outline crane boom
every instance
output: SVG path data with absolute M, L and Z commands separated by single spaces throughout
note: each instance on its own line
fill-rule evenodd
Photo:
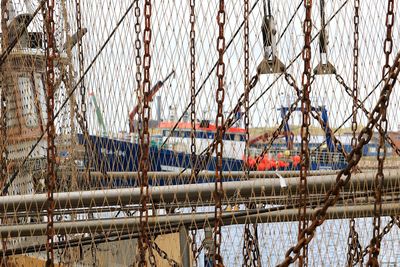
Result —
M 98 105 L 97 100 L 92 91 L 89 95 L 93 104 L 94 105 L 96 114 L 97 120 L 102 130 L 102 136 L 107 135 L 107 129 L 105 125 L 103 116 L 99 106 Z
M 175 72 L 173 69 L 167 76 L 164 80 L 160 81 L 157 82 L 151 89 L 149 93 L 145 96 L 148 100 L 150 102 L 152 101 L 154 96 L 164 84 Z M 130 132 L 133 132 L 134 130 L 134 118 L 138 112 L 139 108 L 139 107 L 137 104 L 129 114 L 129 120 L 130 128 Z

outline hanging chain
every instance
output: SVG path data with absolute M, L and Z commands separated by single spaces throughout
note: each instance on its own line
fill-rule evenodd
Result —
M 9 64 L 7 59 L 2 65 L 0 70 L 1 70 L 1 109 L 0 107 L 1 113 L 0 117 L 1 123 L 1 132 L 0 157 L 1 165 L 0 184 L 0 188 L 3 188 L 8 178 L 7 163 L 8 159 L 7 142 L 7 91 L 9 80 L 8 73 Z M 7 24 L 9 19 L 9 13 L 7 5 L 8 0 L 1 0 L 1 21 L 2 41 L 1 45 L 2 47 L 2 51 L 5 51 L 8 44 L 8 28 Z M 4 237 L 1 238 L 3 252 L 2 259 L 0 263 L 3 266 L 7 266 L 7 259 L 5 255 L 7 248 L 7 239 Z M 1 219 L 1 222 L 5 223 L 7 219 L 6 213 Z
M 149 154 L 149 144 L 150 140 L 149 131 L 149 126 L 150 108 L 148 96 L 151 90 L 150 71 L 151 58 L 150 54 L 151 28 L 151 0 L 145 0 L 144 9 L 145 27 L 143 37 L 144 46 L 143 67 L 143 85 L 140 89 L 143 97 L 142 102 L 143 103 L 141 117 L 141 121 L 143 129 L 140 132 L 140 138 L 141 152 L 139 173 L 140 175 L 140 201 L 141 205 L 140 212 L 140 236 L 139 240 L 140 260 L 140 266 L 147 266 L 146 259 L 146 251 L 148 251 L 150 264 L 151 266 L 155 266 L 155 259 L 150 246 L 150 242 L 148 234 L 148 209 L 147 204 L 149 199 L 148 184 Z
M 54 62 L 56 55 L 56 46 L 54 33 L 55 31 L 55 25 L 53 17 L 54 13 L 54 0 L 47 0 L 46 5 L 45 19 L 46 37 L 46 74 L 46 85 L 47 97 L 46 99 L 47 113 L 47 177 L 46 182 L 48 191 L 47 196 L 47 241 L 46 245 L 47 257 L 46 266 L 54 266 L 54 254 L 53 250 L 54 244 L 54 213 L 55 203 L 53 197 L 54 189 L 55 191 L 56 177 L 55 167 L 56 161 L 55 135 L 54 114 L 54 85 L 55 79 L 54 66 Z
M 0 117 L 1 123 L 1 136 L 0 155 L 1 167 L 0 188 L 3 188 L 4 184 L 6 183 L 8 174 L 7 169 L 8 152 L 7 151 L 7 93 L 7 89 L 9 85 L 9 70 L 8 72 L 9 64 L 6 60 L 1 67 L 1 88 L 2 86 L 1 95 L 1 113 Z M 9 19 L 9 11 L 7 5 L 9 0 L 1 0 L 1 8 L 2 12 L 1 19 L 2 41 L 2 51 L 5 51 L 8 44 L 8 28 L 7 24 Z
M 225 48 L 224 26 L 226 17 L 224 8 L 225 8 L 224 0 L 219 0 L 219 9 L 217 17 L 217 20 L 219 28 L 219 34 L 217 42 L 217 48 L 219 57 L 217 67 L 218 88 L 216 94 L 217 107 L 216 126 L 217 133 L 216 144 L 216 167 L 215 190 L 214 194 L 215 204 L 215 214 L 214 237 L 215 253 L 213 261 L 215 265 L 213 266 L 222 266 L 221 248 L 222 234 L 221 236 L 222 218 L 222 204 L 221 204 L 224 193 L 223 192 L 222 171 L 223 149 L 224 120 L 223 109 L 223 104 L 225 95 L 224 86 L 225 64 L 223 59 Z
M 322 208 L 318 208 L 313 214 L 312 219 L 312 223 L 300 234 L 304 237 L 298 241 L 296 245 L 292 247 L 286 252 L 284 261 L 278 266 L 287 266 L 292 263 L 293 263 L 299 258 L 301 250 L 304 246 L 309 244 L 313 238 L 316 228 L 324 223 L 328 208 L 336 204 L 337 201 L 340 197 L 340 190 L 348 183 L 351 178 L 351 171 L 359 162 L 362 156 L 362 150 L 364 146 L 370 142 L 373 134 L 373 128 L 381 117 L 381 106 L 387 106 L 389 102 L 391 92 L 397 80 L 398 75 L 400 71 L 400 53 L 398 53 L 392 66 L 389 71 L 389 75 L 387 79 L 385 79 L 385 83 L 377 103 L 373 109 L 370 116 L 366 127 L 361 130 L 358 136 L 358 142 L 357 147 L 350 152 L 348 156 L 350 160 L 347 166 L 337 174 L 336 182 L 326 194 Z
M 261 266 L 261 262 L 260 253 L 258 245 L 258 241 L 257 226 L 256 224 L 253 224 L 254 230 L 254 236 L 251 232 L 250 228 L 250 224 L 246 223 L 245 225 L 244 232 L 244 242 L 242 250 L 243 255 L 244 259 L 242 266 L 245 267 L 254 266 L 252 267 L 257 267 Z
M 374 213 L 373 226 L 373 237 L 371 240 L 371 244 L 369 252 L 369 259 L 366 266 L 379 266 L 378 259 L 380 251 L 380 239 L 378 238 L 380 230 L 382 207 L 382 186 L 384 178 L 384 174 L 383 172 L 386 155 L 385 137 L 387 133 L 388 124 L 387 119 L 387 104 L 381 106 L 380 109 L 381 117 L 379 122 L 380 128 L 384 131 L 380 133 L 379 146 L 377 154 L 378 168 L 374 183 L 375 191 Z M 388 8 L 386 18 L 387 35 L 384 44 L 385 64 L 382 71 L 382 78 L 384 78 L 386 73 L 390 69 L 389 61 L 393 46 L 392 37 L 392 29 L 394 21 L 393 0 L 388 0 Z
M 352 131 L 352 136 L 351 143 L 352 149 L 355 149 L 357 145 L 357 137 L 356 137 L 358 125 L 357 124 L 358 98 L 358 60 L 359 50 L 358 46 L 359 36 L 359 0 L 354 0 L 354 31 L 353 38 L 354 36 L 353 59 L 353 83 L 352 96 L 353 100 L 352 113 L 352 123 L 351 127 Z M 361 246 L 358 238 L 358 234 L 356 230 L 356 225 L 354 217 L 350 218 L 349 225 L 348 249 L 347 260 L 348 266 L 353 266 L 357 264 L 360 260 Z
M 142 46 L 141 41 L 141 22 L 140 17 L 141 13 L 139 4 L 139 0 L 135 0 L 134 4 L 135 4 L 134 12 L 135 14 L 135 34 L 136 36 L 135 41 L 136 57 L 135 55 L 136 71 L 135 77 L 136 83 L 136 91 L 138 111 L 137 113 L 138 115 L 138 132 L 140 137 L 141 127 L 141 125 L 140 120 L 141 122 L 140 114 L 142 114 L 142 102 L 143 96 L 140 94 L 142 93 L 141 86 L 142 80 L 141 67 L 142 63 L 141 54 L 141 50 Z M 134 125 L 129 126 L 134 128 Z M 132 123 L 134 124 L 134 120 Z
M 171 259 L 165 251 L 160 248 L 156 242 L 152 242 L 151 245 L 152 249 L 154 249 L 162 259 L 166 260 L 170 266 L 177 267 L 182 266 L 175 261 L 176 260 Z
M 307 201 L 308 194 L 307 191 L 307 172 L 309 168 L 310 161 L 309 148 L 309 141 L 310 135 L 309 131 L 310 121 L 310 93 L 311 85 L 310 87 L 311 71 L 311 38 L 312 22 L 311 18 L 312 4 L 312 0 L 304 0 L 304 5 L 306 10 L 306 14 L 303 26 L 303 30 L 305 37 L 305 41 L 304 48 L 302 52 L 302 56 L 304 61 L 304 71 L 302 77 L 302 83 L 303 89 L 301 101 L 302 122 L 301 131 L 301 148 L 300 155 L 301 159 L 300 172 L 300 182 L 298 191 L 299 197 L 299 212 L 298 216 L 299 224 L 298 230 L 299 232 L 298 239 L 299 241 L 307 237 L 309 235 L 304 230 L 308 226 L 308 221 L 306 217 Z M 299 266 L 307 266 L 308 264 L 307 254 L 308 250 L 307 245 L 302 247 L 302 254 L 299 258 Z
M 249 13 L 249 0 L 244 0 L 244 109 L 245 139 L 245 158 L 249 158 L 249 141 L 250 137 L 249 128 L 249 105 L 250 107 L 249 98 L 249 84 L 250 80 L 249 61 L 249 17 L 248 19 Z M 245 164 L 245 175 L 247 181 L 249 177 L 249 169 Z
M 190 2 L 190 55 L 191 57 L 190 62 L 191 78 L 190 82 L 191 90 L 191 181 L 193 182 L 196 177 L 196 105 L 196 78 L 195 73 L 196 69 L 195 40 L 195 23 L 196 19 L 195 12 L 195 0 L 189 0 Z M 193 257 L 193 267 L 197 267 L 197 261 L 196 257 L 197 251 L 197 245 L 196 240 L 197 230 L 195 226 L 191 230 L 192 239 L 191 240 L 191 249 Z M 196 212 L 196 208 L 192 206 L 192 213 L 195 214 Z
M 362 249 L 361 245 L 358 238 L 358 234 L 355 227 L 355 222 L 354 218 L 350 218 L 350 230 L 348 239 L 348 243 L 347 266 L 354 266 L 356 265 L 361 261 L 362 264 L 363 259 L 361 255 Z
M 195 73 L 196 69 L 195 54 L 195 19 L 196 21 L 195 12 L 195 0 L 190 0 L 190 27 L 191 25 L 190 32 L 190 54 L 191 58 L 190 63 L 190 67 L 191 75 L 190 73 L 191 101 L 191 167 L 192 181 L 195 177 L 196 153 L 196 104 L 196 78 Z
M 343 78 L 340 74 L 336 74 L 336 79 L 340 85 L 344 88 L 346 93 L 350 96 L 352 96 L 352 90 L 345 82 Z M 389 135 L 385 135 L 385 140 L 391 147 L 396 154 L 400 156 L 400 149 Z M 363 103 L 360 99 L 357 99 L 358 107 L 358 108 L 362 110 L 367 117 L 371 116 L 370 115 L 370 112 L 366 109 Z M 382 128 L 381 128 L 379 124 L 376 124 L 375 127 L 381 135 L 384 132 Z
M 89 184 L 90 174 L 91 161 L 90 150 L 90 146 L 88 129 L 87 116 L 86 93 L 86 89 L 84 79 L 84 59 L 82 39 L 83 33 L 81 20 L 82 22 L 80 0 L 76 0 L 76 10 L 77 36 L 78 36 L 77 41 L 78 54 L 79 70 L 79 77 L 81 81 L 79 90 L 81 98 L 81 106 L 80 104 L 81 113 L 76 109 L 77 118 L 78 122 L 82 129 L 83 135 L 85 142 L 84 141 L 85 147 L 84 162 L 86 162 L 86 166 L 85 170 L 86 180 Z
M 243 103 L 244 109 L 245 139 L 245 149 L 244 154 L 246 159 L 250 157 L 249 144 L 250 135 L 249 130 L 249 111 L 250 105 L 249 100 L 250 82 L 249 59 L 250 58 L 249 53 L 249 1 L 245 0 L 244 3 L 244 99 Z M 243 250 L 242 250 L 244 259 L 243 266 L 259 266 L 260 259 L 259 255 L 258 240 L 253 237 L 251 233 L 250 227 L 250 223 L 246 222 L 244 228 L 244 237 Z M 246 163 L 244 166 L 245 178 L 247 181 L 249 178 L 249 167 Z M 253 229 L 256 234 L 257 231 L 257 224 L 253 222 Z
M 352 96 L 353 100 L 352 113 L 353 118 L 352 119 L 352 124 L 351 128 L 352 130 L 352 134 L 351 145 L 354 150 L 357 144 L 356 131 L 357 133 L 357 121 L 358 99 L 358 91 L 359 93 L 358 84 L 358 59 L 359 51 L 358 47 L 359 33 L 358 27 L 359 23 L 359 0 L 354 0 L 354 7 L 355 11 L 354 18 L 354 37 L 353 60 L 353 85 Z
M 339 149 L 339 153 L 340 151 L 346 160 L 347 158 L 347 154 L 342 143 L 339 139 L 336 138 L 333 131 L 329 126 L 329 125 L 324 122 L 320 114 L 317 110 L 313 109 L 310 106 L 310 113 L 314 119 L 316 119 L 319 123 L 321 127 L 325 132 L 329 133 L 330 136 L 336 149 Z M 293 76 L 285 71 L 285 76 L 284 76 L 287 83 L 294 89 L 297 96 L 297 97 L 301 98 L 302 95 L 300 89 L 299 89 Z M 313 77 L 315 76 L 313 75 L 310 81 L 314 81 Z M 262 154 L 263 156 L 266 154 Z
M 391 230 L 395 223 L 396 224 L 397 219 L 393 216 L 392 215 L 391 219 L 379 234 L 378 239 L 380 240 L 384 239 L 382 238 L 387 235 Z M 371 244 L 367 245 L 369 246 L 364 247 L 366 248 L 362 251 L 362 253 L 360 261 L 362 264 L 363 260 L 369 252 L 371 248 Z

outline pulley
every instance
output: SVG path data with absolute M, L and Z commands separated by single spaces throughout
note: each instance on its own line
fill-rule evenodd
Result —
M 329 41 L 328 40 L 328 34 L 325 28 L 325 13 L 324 8 L 325 4 L 324 0 L 320 1 L 321 24 L 321 30 L 319 36 L 319 44 L 320 58 L 320 62 L 314 69 L 314 74 L 318 75 L 335 74 L 336 74 L 336 69 L 328 60 L 327 49 Z
M 276 39 L 276 25 L 274 19 L 272 15 L 264 15 L 263 20 L 262 27 L 263 47 L 264 51 L 264 55 L 263 59 L 260 63 L 257 68 L 257 74 L 266 74 L 279 73 L 284 72 L 286 67 L 282 62 L 277 56 Z

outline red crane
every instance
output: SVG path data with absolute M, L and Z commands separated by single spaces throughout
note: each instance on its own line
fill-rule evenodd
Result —
M 173 75 L 175 71 L 173 69 L 167 76 L 164 80 L 160 81 L 157 82 L 152 88 L 149 93 L 145 96 L 148 100 L 150 102 L 152 101 L 154 96 L 169 78 Z M 130 132 L 133 132 L 134 130 L 134 118 L 138 112 L 139 108 L 139 105 L 136 105 L 133 109 L 129 114 L 129 118 Z

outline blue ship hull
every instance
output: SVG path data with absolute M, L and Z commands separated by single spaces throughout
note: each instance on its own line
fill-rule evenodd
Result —
M 140 149 L 137 143 L 92 135 L 88 138 L 91 151 L 91 170 L 98 171 L 103 173 L 112 172 L 133 172 L 138 171 Z M 174 151 L 167 149 L 161 149 L 156 146 L 151 146 L 149 154 L 150 166 L 149 171 L 153 171 L 178 170 L 191 169 L 191 155 L 187 153 Z M 343 159 L 332 162 L 323 160 L 322 153 L 317 161 L 315 156 L 311 155 L 311 170 L 317 170 L 328 169 L 332 170 L 344 168 L 346 164 Z M 230 158 L 223 158 L 222 165 L 223 171 L 244 171 L 244 161 Z M 202 158 L 195 159 L 199 163 L 198 168 L 202 170 L 215 171 L 216 160 L 215 156 L 208 159 Z M 279 170 L 298 170 L 299 166 L 294 167 L 291 163 L 289 166 Z M 83 136 L 79 134 L 78 138 L 80 144 L 85 144 Z M 162 185 L 166 181 L 157 181 L 157 185 Z M 186 183 L 181 181 L 173 181 L 174 184 L 179 183 Z M 135 182 L 130 181 L 128 185 L 134 185 Z M 199 180 L 198 182 L 205 182 Z

